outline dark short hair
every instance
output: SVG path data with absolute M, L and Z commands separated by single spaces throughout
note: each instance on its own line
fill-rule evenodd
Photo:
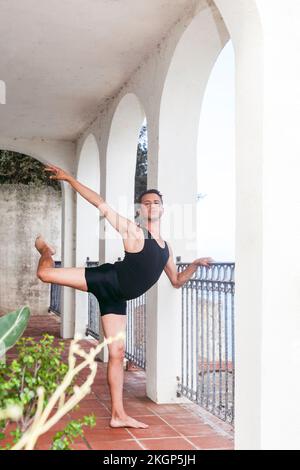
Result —
M 146 194 L 150 193 L 154 193 L 158 195 L 160 197 L 162 205 L 163 203 L 162 194 L 156 189 L 150 189 L 143 191 L 138 197 L 137 202 L 140 203 L 141 203 L 142 199 L 142 197 Z

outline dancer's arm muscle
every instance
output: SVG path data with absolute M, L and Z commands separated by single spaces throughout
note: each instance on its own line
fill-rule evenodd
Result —
M 43 169 L 54 173 L 56 174 L 50 176 L 51 179 L 66 181 L 84 198 L 100 210 L 103 215 L 114 228 L 123 236 L 130 237 L 135 237 L 139 229 L 137 224 L 124 217 L 119 214 L 106 203 L 101 195 L 81 183 L 63 169 L 53 165 L 48 165 Z
M 78 193 L 88 201 L 99 209 L 102 214 L 108 221 L 122 236 L 126 234 L 130 234 L 134 235 L 138 225 L 127 218 L 122 216 L 118 213 L 106 202 L 102 196 L 87 187 L 72 177 L 70 177 L 69 182 L 72 186 Z
M 164 270 L 170 281 L 173 287 L 177 288 L 181 288 L 193 275 L 197 270 L 198 266 L 205 266 L 211 269 L 211 264 L 215 261 L 210 257 L 205 257 L 199 258 L 188 264 L 188 265 L 183 271 L 179 272 L 177 271 L 177 267 L 173 259 L 173 252 L 171 247 L 168 242 L 169 253 L 169 257 L 167 262 L 164 268 Z

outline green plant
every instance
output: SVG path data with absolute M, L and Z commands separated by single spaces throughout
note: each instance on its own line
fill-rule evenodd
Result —
M 11 405 L 19 405 L 23 412 L 21 417 L 16 422 L 16 428 L 8 434 L 13 437 L 13 443 L 18 442 L 20 438 L 33 423 L 38 405 L 38 389 L 43 386 L 44 407 L 48 404 L 49 399 L 57 388 L 57 384 L 63 380 L 69 369 L 68 364 L 64 363 L 61 358 L 64 348 L 64 343 L 60 341 L 58 346 L 53 345 L 54 337 L 45 333 L 39 343 L 30 337 L 20 339 L 16 344 L 16 348 L 18 355 L 16 359 L 12 360 L 10 364 L 0 363 L 0 408 L 5 409 Z M 74 421 L 70 425 L 63 433 L 60 438 L 55 437 L 54 448 L 61 447 L 68 444 L 64 441 L 74 435 L 75 431 L 82 429 L 82 424 L 93 423 L 92 418 L 85 417 L 83 423 Z M 11 419 L 0 420 L 0 439 L 8 438 L 5 432 L 11 423 Z M 74 378 L 70 383 L 65 392 L 65 397 L 72 396 L 74 392 Z M 11 448 L 12 443 L 6 445 L 5 449 Z
M 61 360 L 61 354 L 64 348 L 64 343 L 60 342 L 58 347 L 52 346 L 54 337 L 45 334 L 39 344 L 34 342 L 32 338 L 22 338 L 16 346 L 20 355 L 9 365 L 0 362 L 0 426 L 2 426 L 2 438 L 4 438 L 7 425 L 12 421 L 17 423 L 16 428 L 9 433 L 15 444 L 9 443 L 2 449 L 22 450 L 32 450 L 40 436 L 44 434 L 65 415 L 75 407 L 86 395 L 90 393 L 97 369 L 95 358 L 105 345 L 120 339 L 125 340 L 125 334 L 122 330 L 114 337 L 109 337 L 88 352 L 84 351 L 78 343 L 81 336 L 77 335 L 70 343 L 68 359 L 68 365 Z M 81 420 L 74 421 L 62 431 L 55 435 L 52 446 L 53 451 L 63 447 L 68 450 L 74 438 L 82 434 L 82 425 L 95 425 L 95 418 L 92 414 Z M 81 385 L 74 384 L 75 377 L 86 367 L 90 368 L 90 373 Z M 22 409 L 21 418 L 14 408 Z M 77 364 L 77 356 L 84 359 Z
M 63 430 L 56 433 L 53 439 L 52 445 L 50 450 L 71 450 L 73 449 L 69 446 L 74 443 L 74 439 L 79 436 L 83 437 L 84 433 L 82 428 L 84 426 L 88 426 L 92 427 L 96 425 L 95 415 L 90 415 L 88 416 L 84 416 L 84 418 L 70 421 Z

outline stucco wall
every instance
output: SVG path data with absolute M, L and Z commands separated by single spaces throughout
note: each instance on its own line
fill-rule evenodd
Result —
M 40 233 L 55 246 L 57 251 L 53 260 L 61 260 L 61 193 L 50 187 L 44 187 L 38 188 L 32 185 L 20 185 L 2 184 L 0 188 L 0 273 L 0 312 L 8 312 L 26 304 L 30 307 L 32 314 L 46 314 L 49 305 L 50 285 L 42 282 L 36 276 L 36 271 L 39 255 L 34 246 L 35 236 Z

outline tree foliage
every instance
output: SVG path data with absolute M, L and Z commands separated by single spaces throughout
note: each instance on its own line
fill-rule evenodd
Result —
M 44 171 L 44 165 L 36 159 L 30 156 L 24 154 L 6 150 L 0 150 L 0 184 L 33 184 L 37 186 L 50 186 L 57 190 L 61 190 L 60 182 L 50 179 L 48 173 Z
M 143 125 L 140 132 L 137 150 L 137 157 L 135 179 L 135 202 L 137 202 L 138 197 L 141 192 L 147 189 L 147 167 L 148 169 L 147 160 L 148 147 L 147 134 L 147 126 Z

